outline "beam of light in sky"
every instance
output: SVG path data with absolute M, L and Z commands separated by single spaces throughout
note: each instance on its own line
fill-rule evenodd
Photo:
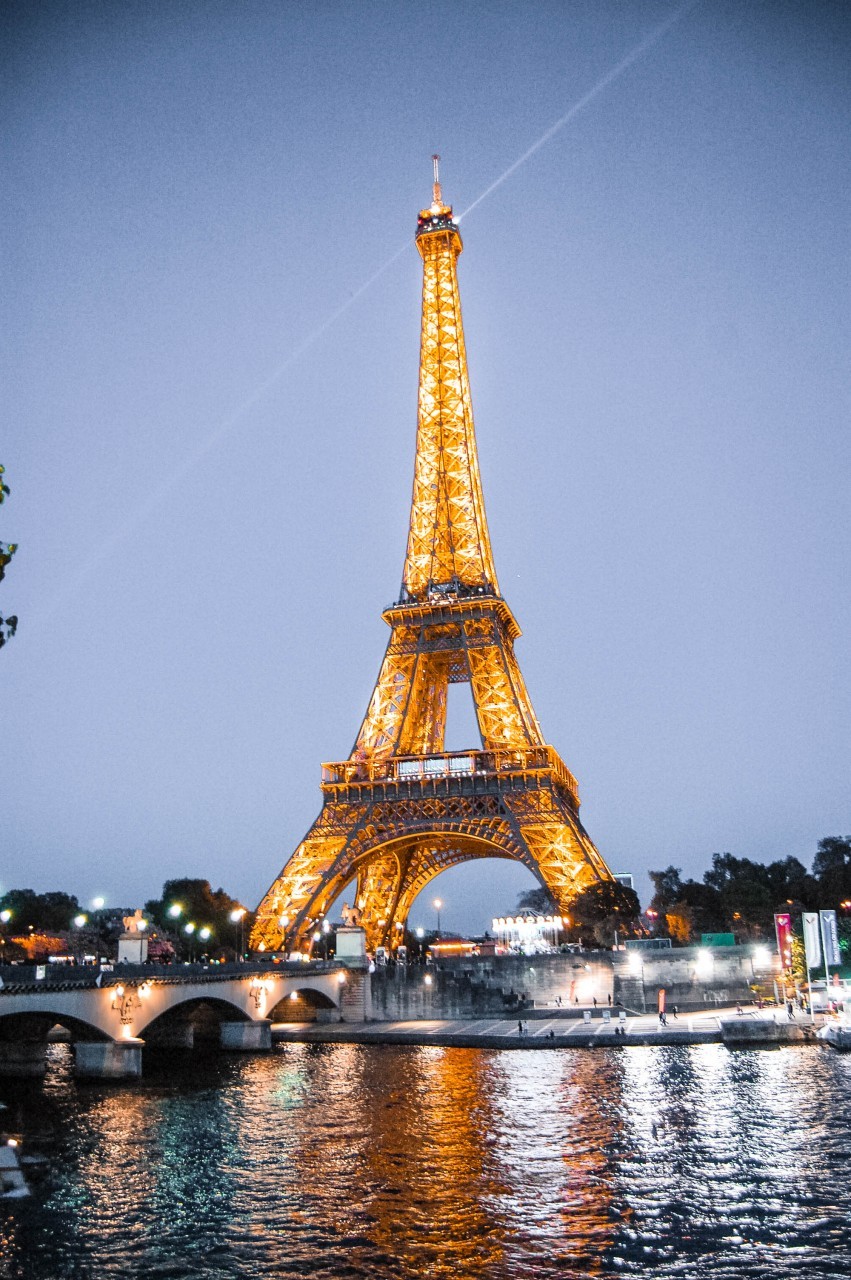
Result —
M 44 623 L 79 587 L 97 565 L 107 558 L 111 551 L 136 529 L 188 472 L 208 454 L 246 415 L 280 379 L 288 369 L 348 311 L 408 249 L 412 241 L 407 239 L 379 268 L 324 320 L 296 345 L 280 364 L 207 436 L 200 440 L 182 462 L 154 488 L 144 501 L 134 508 L 125 521 L 93 550 L 74 575 L 66 581 L 41 614 L 35 614 L 34 624 Z M 648 53 L 700 0 L 687 0 L 646 36 L 553 124 L 456 218 L 459 223 L 494 192 L 569 122 L 635 63 Z
M 561 129 L 629 68 L 659 42 L 672 26 L 697 4 L 700 0 L 687 0 L 645 38 L 575 103 L 552 125 L 457 217 L 458 222 L 485 200 L 537 152 L 551 140 Z

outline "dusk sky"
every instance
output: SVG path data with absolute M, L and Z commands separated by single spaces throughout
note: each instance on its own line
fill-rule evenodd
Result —
M 417 211 L 430 200 L 431 152 L 440 152 L 444 196 L 463 217 L 459 273 L 485 501 L 501 587 L 524 632 L 516 651 L 544 732 L 579 780 L 584 824 L 613 871 L 633 870 L 646 903 L 649 871 L 672 863 L 700 878 L 715 851 L 810 862 L 820 837 L 850 832 L 849 135 L 851 6 L 810 0 L 458 2 L 23 2 L 2 10 L 3 232 L 2 462 L 12 494 L 0 511 L 0 539 L 21 545 L 0 589 L 0 613 L 20 616 L 18 635 L 1 651 L 0 883 L 141 906 L 171 876 L 202 875 L 254 907 L 320 809 L 320 763 L 349 755 L 387 642 L 380 610 L 399 595 L 415 446 L 421 263 L 412 242 Z M 534 882 L 522 867 L 487 861 L 445 872 L 415 905 L 411 923 L 434 924 L 433 897 L 444 899 L 443 928 L 482 930 Z M 448 746 L 476 745 L 460 706 Z M 495 189 L 488 191 L 558 121 L 564 122 Z

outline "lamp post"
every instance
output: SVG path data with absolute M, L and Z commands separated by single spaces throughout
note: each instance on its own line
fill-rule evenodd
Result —
M 234 925 L 235 949 L 236 951 L 238 939 L 238 954 L 237 959 L 240 964 L 243 960 L 244 948 L 243 923 L 247 908 L 241 907 L 230 911 L 229 918 Z
M 440 912 L 443 905 L 442 899 L 436 898 L 433 903 L 435 909 L 437 914 L 437 940 L 439 941 L 441 932 L 440 925 Z
M 80 959 L 80 932 L 86 924 L 88 919 L 87 914 L 81 913 L 73 917 L 73 924 L 76 930 L 74 949 L 74 957 L 75 963 L 79 963 Z
M 194 963 L 194 935 L 196 927 L 193 922 L 188 922 L 184 927 L 184 932 L 188 935 L 190 942 L 190 963 Z
M 12 913 L 9 909 L 0 910 L 0 923 L 3 927 L 0 930 L 0 947 L 2 947 L 2 955 L 0 955 L 0 961 L 5 962 L 6 927 L 12 917 Z
M 205 926 L 198 931 L 198 937 L 205 943 L 209 940 L 212 931 L 209 927 Z M 203 952 L 202 957 L 203 959 Z

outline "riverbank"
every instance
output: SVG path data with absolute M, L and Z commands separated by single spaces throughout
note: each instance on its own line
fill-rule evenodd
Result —
M 660 1025 L 658 1017 L 641 1014 L 621 1020 L 598 1018 L 588 1022 L 581 1018 L 537 1017 L 527 1020 L 521 1017 L 522 1032 L 516 1019 L 413 1020 L 409 1021 L 346 1023 L 273 1023 L 272 1041 L 283 1043 L 349 1043 L 505 1049 L 540 1049 L 626 1047 L 641 1045 L 682 1045 L 722 1043 L 735 1047 L 814 1043 L 824 1020 L 817 1014 L 815 1024 L 807 1016 L 790 1020 L 782 1010 L 750 1010 L 740 1015 L 735 1007 L 668 1017 L 667 1026 Z

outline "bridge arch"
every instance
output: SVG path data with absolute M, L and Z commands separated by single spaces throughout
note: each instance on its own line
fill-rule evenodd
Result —
M 340 1002 L 332 999 L 328 993 L 311 986 L 294 985 L 291 991 L 282 997 L 268 1012 L 266 1016 L 274 1022 L 299 1022 L 320 1020 L 332 1013 L 340 1014 Z
M 73 1015 L 60 1008 L 40 1007 L 36 1010 L 24 1012 L 18 1011 L 4 1012 L 0 1006 L 0 1042 L 46 1042 L 50 1031 L 58 1025 L 68 1031 L 73 1041 L 107 1041 L 113 1038 L 109 1031 L 95 1022 Z
M 139 1019 L 134 1028 L 135 1034 L 143 1038 L 149 1037 L 155 1041 L 157 1034 L 180 1026 L 191 1027 L 195 1037 L 201 1039 L 216 1039 L 222 1022 L 251 1021 L 251 1016 L 244 1006 L 224 995 L 205 994 L 201 995 L 191 995 L 171 1001 L 158 1011 L 154 1009 L 146 1020 Z

